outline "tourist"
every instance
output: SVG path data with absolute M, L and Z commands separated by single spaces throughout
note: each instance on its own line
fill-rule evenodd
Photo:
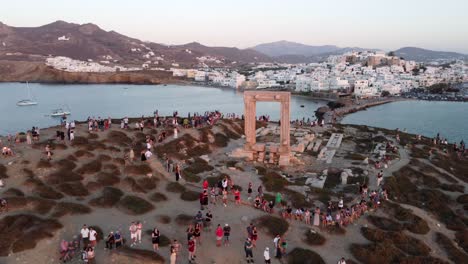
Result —
M 94 248 L 96 246 L 97 242 L 97 237 L 98 235 L 96 230 L 93 229 L 95 228 L 90 227 L 89 230 L 89 241 L 90 247 Z
M 84 248 L 88 246 L 89 242 L 89 235 L 90 231 L 87 226 L 88 225 L 83 225 L 82 229 L 80 231 L 81 236 L 82 240 L 82 241 Z
M 258 239 L 258 233 L 256 225 L 255 227 L 254 225 L 252 229 L 251 240 L 254 248 L 255 246 L 256 248 L 256 242 Z
M 142 233 L 143 225 L 141 221 L 137 221 L 136 223 L 137 227 L 137 237 L 138 243 L 141 243 L 142 241 Z
M 160 231 L 156 228 L 154 228 L 151 235 L 152 239 L 153 250 L 155 251 L 159 250 L 160 236 Z
M 136 245 L 137 239 L 137 226 L 135 222 L 131 222 L 131 224 L 129 228 L 130 233 L 131 237 L 131 245 L 129 246 L 134 247 L 132 246 Z
M 346 264 L 346 261 L 344 257 L 342 257 L 338 262 L 338 264 Z
M 222 200 L 224 207 L 227 207 L 227 203 L 228 195 L 227 190 L 223 189 L 222 194 Z
M 75 133 L 74 130 L 71 130 L 69 136 L 70 141 L 74 141 L 75 137 Z
M 215 187 L 212 187 L 210 191 L 211 203 L 215 205 L 216 205 L 217 200 L 218 192 L 217 193 Z
M 381 170 L 377 175 L 377 186 L 380 186 L 381 182 L 383 178 L 383 170 Z
M 263 197 L 263 187 L 264 186 L 260 185 L 257 190 L 258 192 L 259 197 Z
M 120 233 L 120 231 L 116 231 L 115 235 L 114 233 L 115 247 L 116 249 L 120 247 L 120 245 L 121 247 L 123 243 L 123 239 Z
M 170 264 L 176 264 L 177 256 L 177 254 L 175 248 L 171 247 L 170 262 Z
M 202 224 L 197 223 L 194 228 L 194 232 L 193 234 L 197 243 L 200 245 L 201 245 L 201 238 Z
M 203 190 L 208 190 L 209 184 L 207 180 L 205 179 L 203 182 L 202 187 L 203 185 Z
M 0 177 L 0 188 L 3 188 L 4 186 L 3 178 L 2 180 Z
M 129 157 L 130 163 L 131 161 L 132 163 L 135 158 L 135 154 L 133 149 L 130 149 L 129 153 Z
M 230 238 L 231 227 L 226 223 L 223 229 L 224 235 L 224 245 L 227 246 L 231 243 L 230 242 L 229 236 Z
M 251 199 L 252 191 L 252 182 L 249 182 L 248 187 L 248 192 L 247 190 L 248 194 L 248 201 L 252 200 Z
M 204 210 L 204 207 L 208 205 L 208 193 L 206 189 L 204 189 L 202 193 L 200 193 L 199 199 L 201 210 Z
M 189 259 L 189 263 L 193 263 L 191 262 L 194 261 L 196 257 L 195 253 L 196 251 L 196 243 L 194 237 L 192 237 L 188 242 Z
M 282 197 L 281 193 L 277 192 L 275 199 L 275 204 L 278 204 L 276 205 L 281 206 Z
M 264 251 L 264 258 L 265 264 L 270 264 L 271 262 L 270 254 L 269 249 L 267 246 Z
M 176 164 L 174 169 L 176 178 L 176 182 L 178 182 L 181 177 L 180 168 L 179 164 L 178 163 Z
M 105 246 L 106 244 L 105 248 L 106 250 L 108 249 L 112 250 L 113 248 L 114 243 L 115 245 L 115 240 L 114 233 L 111 231 L 107 237 L 105 241 Z
M 318 207 L 317 206 L 314 212 L 314 218 L 313 225 L 318 227 L 320 224 L 320 208 Z
M 45 148 L 45 152 L 47 156 L 47 160 L 50 161 L 52 158 L 51 159 L 52 155 L 53 155 L 49 144 L 47 144 Z
M 339 210 L 342 210 L 344 205 L 343 198 L 344 197 L 340 197 L 340 199 L 338 203 L 338 206 Z
M 26 141 L 28 145 L 31 145 L 32 144 L 32 140 L 31 133 L 29 130 L 26 135 Z
M 228 183 L 228 178 L 226 177 L 224 177 L 222 181 L 222 186 L 223 190 L 227 191 Z
M 240 193 L 239 189 L 236 188 L 234 191 L 235 203 L 236 205 L 240 205 L 241 203 Z
M 179 253 L 181 249 L 181 245 L 177 239 L 174 239 L 171 245 L 171 246 L 174 250 L 176 254 L 180 254 Z
M 65 262 L 71 259 L 70 253 L 69 250 L 69 243 L 65 240 L 63 238 L 60 244 L 60 256 L 59 260 L 61 261 L 63 260 Z
M 187 241 L 190 241 L 194 234 L 194 230 L 195 231 L 193 226 L 194 225 L 190 224 L 186 231 L 187 235 Z
M 2 198 L 0 198 L 0 213 L 5 212 L 9 211 L 8 210 L 8 203 L 6 199 Z
M 178 130 L 175 126 L 173 130 L 174 131 L 173 134 L 174 139 L 177 139 L 178 137 Z
M 311 214 L 309 210 L 307 208 L 304 214 L 304 216 L 305 224 L 310 225 Z
M 219 223 L 218 225 L 215 232 L 216 238 L 216 243 L 217 247 L 220 247 L 221 246 L 221 242 L 223 237 L 223 229 Z
M 253 249 L 252 251 L 253 246 L 250 238 L 247 238 L 244 244 L 244 247 L 246 258 L 247 263 L 251 263 L 250 262 L 254 263 L 253 258 Z
M 88 262 L 93 263 L 94 263 L 95 255 L 94 247 L 88 247 L 87 252 L 87 258 Z
M 203 216 L 201 212 L 202 211 L 198 211 L 197 215 L 196 213 L 195 219 L 196 223 L 202 225 L 203 223 Z
M 278 235 L 274 238 L 273 242 L 274 242 L 276 252 L 275 257 L 280 259 L 282 257 L 281 248 L 281 239 L 280 235 Z
M 208 210 L 208 212 L 206 214 L 204 226 L 207 231 L 211 231 L 211 224 L 213 216 L 210 210 Z

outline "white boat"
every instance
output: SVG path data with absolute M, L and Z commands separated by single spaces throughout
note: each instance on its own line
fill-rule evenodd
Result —
M 59 108 L 59 109 L 52 110 L 52 112 L 50 116 L 55 117 L 60 117 L 70 115 L 71 113 L 70 111 L 62 109 L 63 108 Z
M 31 94 L 28 83 L 27 81 L 28 98 L 29 99 L 24 99 L 17 102 L 17 106 L 29 106 L 36 105 L 39 103 L 33 100 L 32 99 Z

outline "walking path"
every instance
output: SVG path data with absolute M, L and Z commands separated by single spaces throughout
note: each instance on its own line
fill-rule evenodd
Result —
M 388 166 L 388 168 L 384 169 L 384 174 L 383 176 L 384 178 L 392 176 L 395 172 L 399 170 L 410 162 L 410 157 L 407 150 L 403 147 L 399 146 L 398 150 L 400 158 L 395 162 L 391 162 L 393 163 Z M 378 189 L 377 182 L 377 178 L 376 174 L 378 173 L 378 169 L 373 169 L 369 175 L 369 189 L 374 190 Z

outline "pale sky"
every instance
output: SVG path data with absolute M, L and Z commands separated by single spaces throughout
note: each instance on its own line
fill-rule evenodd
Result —
M 241 48 L 251 47 L 257 44 L 282 40 L 293 41 L 313 45 L 336 45 L 342 47 L 359 47 L 392 50 L 405 46 L 415 46 L 430 49 L 468 53 L 468 0 L 232 0 L 65 0 L 0 0 L 0 21 L 11 26 L 39 26 L 59 20 L 76 23 L 94 23 L 106 30 L 114 30 L 125 35 L 143 40 L 169 44 L 180 44 L 196 41 L 209 46 L 235 46 Z

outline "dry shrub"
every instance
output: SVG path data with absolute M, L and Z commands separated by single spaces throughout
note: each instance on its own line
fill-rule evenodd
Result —
M 366 227 L 362 227 L 361 230 L 361 232 L 366 239 L 372 242 L 381 242 L 385 240 L 387 238 L 385 237 L 387 233 L 386 232 L 379 229 L 374 229 Z
M 319 233 L 312 230 L 308 230 L 307 232 L 306 230 L 304 242 L 312 246 L 316 246 L 325 244 L 326 240 L 325 237 L 320 234 Z
M 267 233 L 272 236 L 280 235 L 280 236 L 284 235 L 289 228 L 289 224 L 286 220 L 270 215 L 264 215 L 254 220 L 257 226 L 266 229 Z
M 342 227 L 337 224 L 333 225 L 327 226 L 326 231 L 331 234 L 336 235 L 342 235 L 346 234 L 346 229 Z
M 468 194 L 464 194 L 459 196 L 458 196 L 456 200 L 458 203 L 463 204 L 468 204 Z
M 431 163 L 438 167 L 443 169 L 449 172 L 456 177 L 466 183 L 468 182 L 468 174 L 466 173 L 468 170 L 468 162 L 460 162 L 456 154 L 450 153 L 446 155 L 442 153 L 438 154 L 437 154 L 435 158 L 431 159 Z
M 152 173 L 152 169 L 151 168 L 148 164 L 144 163 L 143 164 L 135 165 L 130 165 L 126 167 L 125 166 L 124 172 L 131 175 L 146 175 Z
M 444 249 L 449 259 L 451 260 L 455 263 L 465 263 L 468 259 L 468 255 L 463 252 L 456 247 L 450 239 L 445 235 L 441 233 L 437 232 L 436 235 L 436 241 L 441 248 Z
M 111 256 L 112 259 L 116 260 L 116 263 L 145 263 L 164 264 L 165 260 L 163 257 L 151 250 L 137 249 L 124 246 L 118 250 L 112 251 Z
M 168 200 L 167 196 L 161 193 L 157 192 L 156 192 L 152 194 L 151 194 L 149 198 L 151 201 L 156 202 L 161 202 L 166 201 Z
M 52 215 L 52 217 L 61 217 L 67 215 L 87 214 L 91 213 L 91 209 L 87 206 L 80 204 L 68 202 L 58 202 L 56 206 Z
M 272 171 L 268 171 L 265 175 L 260 178 L 267 191 L 274 192 L 279 192 L 283 191 L 286 186 L 289 185 L 289 182 L 276 172 Z
M 125 160 L 122 158 L 114 158 L 114 162 L 120 165 L 125 165 Z
M 89 141 L 88 138 L 87 138 L 80 136 L 76 136 L 72 142 L 72 146 L 80 147 L 89 145 Z
M 184 186 L 177 182 L 169 182 L 166 187 L 166 191 L 176 193 L 180 193 L 185 192 L 186 188 Z
M 136 181 L 139 186 L 146 191 L 150 191 L 156 189 L 157 185 L 158 179 L 154 177 L 150 177 L 145 176 L 137 178 L 137 181 Z
M 405 228 L 399 222 L 392 220 L 388 218 L 373 215 L 369 215 L 368 218 L 369 222 L 370 222 L 377 227 L 383 230 L 388 231 L 401 231 Z
M 189 172 L 194 174 L 198 174 L 204 172 L 211 171 L 215 168 L 210 165 L 204 160 L 200 158 L 196 157 L 193 162 L 190 163 L 189 167 L 185 168 L 184 171 L 185 172 Z
M 369 244 L 364 245 L 360 244 L 351 244 L 350 249 L 351 252 L 354 257 L 361 262 L 367 264 L 372 264 L 376 263 L 383 264 L 399 263 L 401 258 L 403 256 L 400 251 L 394 247 L 390 244 L 386 243 L 375 243 Z
M 262 176 L 266 175 L 267 171 L 268 170 L 264 167 L 260 166 L 255 166 L 255 168 L 257 172 L 258 175 L 262 175 Z
M 4 192 L 3 192 L 2 196 L 7 197 L 15 196 L 18 197 L 23 197 L 25 196 L 23 191 L 20 190 L 15 188 L 10 188 L 8 189 Z
M 311 250 L 295 247 L 292 251 L 288 253 L 287 258 L 287 263 L 290 264 L 299 264 L 297 263 L 306 264 L 324 264 L 326 263 L 319 254 Z
M 32 207 L 31 208 L 30 210 L 35 213 L 42 215 L 49 213 L 52 208 L 56 205 L 56 202 L 51 200 L 44 199 L 35 197 L 28 197 L 27 200 L 28 200 L 28 204 Z
M 74 161 L 67 159 L 63 159 L 59 160 L 55 163 L 57 164 L 59 168 L 66 170 L 70 170 L 70 171 L 76 168 L 76 165 Z
M 410 255 L 417 256 L 428 256 L 431 250 L 425 243 L 417 239 L 407 235 L 402 232 L 387 232 L 377 229 L 362 227 L 361 230 L 362 233 L 365 238 L 373 242 L 382 242 L 386 243 L 391 244 L 398 248 L 404 252 Z
M 89 133 L 88 135 L 88 139 L 94 140 L 99 138 L 99 135 L 96 133 Z
M 341 184 L 341 170 L 334 168 L 329 168 L 328 171 L 327 177 L 324 184 L 324 188 L 327 189 L 332 189 L 336 187 L 337 185 Z
M 77 150 L 74 154 L 75 157 L 80 158 L 84 157 L 85 158 L 91 158 L 95 156 L 92 152 L 85 150 Z
M 459 246 L 464 249 L 464 251 L 468 253 L 468 230 L 464 229 L 466 230 L 456 232 L 455 235 L 456 239 L 455 239 Z
M 186 226 L 193 223 L 194 221 L 194 217 L 186 214 L 180 214 L 176 216 L 175 221 L 178 225 L 182 226 Z
M 100 161 L 104 162 L 108 162 L 112 160 L 112 157 L 108 156 L 110 155 L 102 154 L 101 154 L 96 158 Z
M 48 185 L 42 184 L 43 185 L 38 185 L 38 186 L 34 188 L 33 193 L 37 195 L 42 198 L 49 199 L 57 200 L 62 198 L 64 197 L 62 193 L 56 191 L 55 189 Z
M 420 217 L 412 213 L 412 211 L 404 208 L 398 204 L 386 201 L 382 203 L 385 210 L 398 220 L 403 222 L 404 227 L 409 231 L 416 234 L 427 234 L 430 230 L 430 229 L 426 221 Z
M 201 177 L 184 169 L 181 174 L 182 174 L 184 179 L 189 182 L 197 183 L 201 181 Z
M 117 208 L 122 211 L 128 214 L 133 215 L 139 215 L 144 214 L 154 209 L 153 205 L 147 201 L 139 197 L 135 196 L 128 195 L 123 198 L 117 203 Z
M 84 174 L 92 174 L 96 173 L 100 171 L 102 167 L 102 164 L 100 160 L 98 159 L 85 164 L 80 167 L 76 172 L 83 175 Z
M 225 135 L 221 133 L 216 133 L 214 136 L 215 141 L 214 144 L 217 147 L 227 147 L 227 146 L 229 142 L 229 138 Z
M 306 200 L 306 197 L 302 194 L 298 192 L 290 190 L 291 189 L 284 189 L 283 194 L 285 194 L 286 197 L 285 198 L 286 201 L 291 203 L 293 207 L 298 208 L 307 208 L 312 206 L 312 204 L 311 202 Z
M 120 182 L 120 178 L 119 176 L 112 173 L 105 172 L 101 172 L 97 174 L 96 177 L 97 182 L 103 186 L 111 186 L 119 183 Z
M 117 152 L 121 152 L 122 151 L 118 148 L 114 146 L 108 146 L 107 149 L 109 151 L 119 153 Z
M 110 131 L 107 138 L 108 140 L 109 141 L 117 145 L 122 146 L 127 146 L 131 144 L 132 143 L 132 139 L 127 136 L 124 132 L 113 130 L 115 131 Z
M 41 169 L 45 169 L 50 168 L 52 167 L 52 163 L 50 161 L 41 159 L 38 163 L 37 162 L 36 168 Z
M 193 148 L 191 148 L 187 149 L 186 154 L 187 152 L 187 158 L 197 157 L 200 156 L 209 154 L 212 152 L 210 148 L 209 144 L 200 143 Z
M 104 164 L 103 167 L 104 170 L 106 170 L 110 171 L 114 173 L 120 173 L 120 171 L 117 165 L 113 164 Z
M 0 164 L 0 179 L 8 178 L 7 172 L 7 168 L 2 164 Z
M 47 184 L 57 184 L 69 182 L 75 182 L 80 181 L 84 178 L 82 176 L 72 171 L 63 169 L 54 172 L 47 176 L 46 179 Z
M 156 218 L 159 223 L 165 224 L 169 224 L 171 221 L 171 220 L 170 216 L 166 215 L 159 215 L 161 216 L 157 216 Z
M 409 256 L 402 259 L 400 260 L 399 264 L 448 264 L 448 262 L 441 260 L 441 259 L 429 256 L 423 256 L 425 257 L 417 256 Z
M 62 226 L 58 221 L 50 219 L 44 219 L 33 215 L 21 214 L 16 215 L 4 216 L 0 221 L 0 237 L 2 238 L 0 241 L 0 256 L 8 256 L 11 252 L 16 253 L 35 248 L 36 244 L 40 241 L 46 238 L 52 238 L 54 232 L 58 229 L 62 228 Z
M 69 182 L 67 183 L 63 183 L 59 185 L 58 186 L 58 190 L 67 195 L 72 196 L 87 196 L 89 193 L 85 186 L 80 182 Z
M 181 200 L 188 201 L 195 201 L 199 199 L 199 193 L 194 191 L 188 190 L 181 193 L 180 198 Z
M 158 148 L 158 152 L 157 153 L 160 158 L 162 158 L 166 156 L 170 158 L 175 158 L 181 160 L 187 159 L 188 157 L 187 152 L 183 153 L 185 152 L 182 150 L 187 150 L 195 147 L 197 141 L 195 138 L 188 134 L 184 134 L 184 135 L 180 137 L 165 144 L 159 146 Z M 201 154 L 195 155 L 197 156 L 204 155 L 200 153 Z
M 99 183 L 94 181 L 90 181 L 88 182 L 87 182 L 85 186 L 86 186 L 86 190 L 87 188 L 90 193 L 93 193 L 97 191 L 102 188 L 102 185 Z
M 147 192 L 143 187 L 139 185 L 135 179 L 131 177 L 127 177 L 123 179 L 123 186 L 130 189 L 134 192 L 147 193 Z
M 90 200 L 89 204 L 93 206 L 100 207 L 108 208 L 112 207 L 119 202 L 120 198 L 125 194 L 122 191 L 116 188 L 110 187 L 105 187 L 102 191 L 102 195 L 98 197 Z
M 233 124 L 231 124 L 232 129 L 231 129 L 226 125 L 224 124 L 220 124 L 220 125 L 223 129 L 224 134 L 228 137 L 227 138 L 236 140 L 240 138 L 243 134 L 244 133 L 242 129 L 240 127 Z

